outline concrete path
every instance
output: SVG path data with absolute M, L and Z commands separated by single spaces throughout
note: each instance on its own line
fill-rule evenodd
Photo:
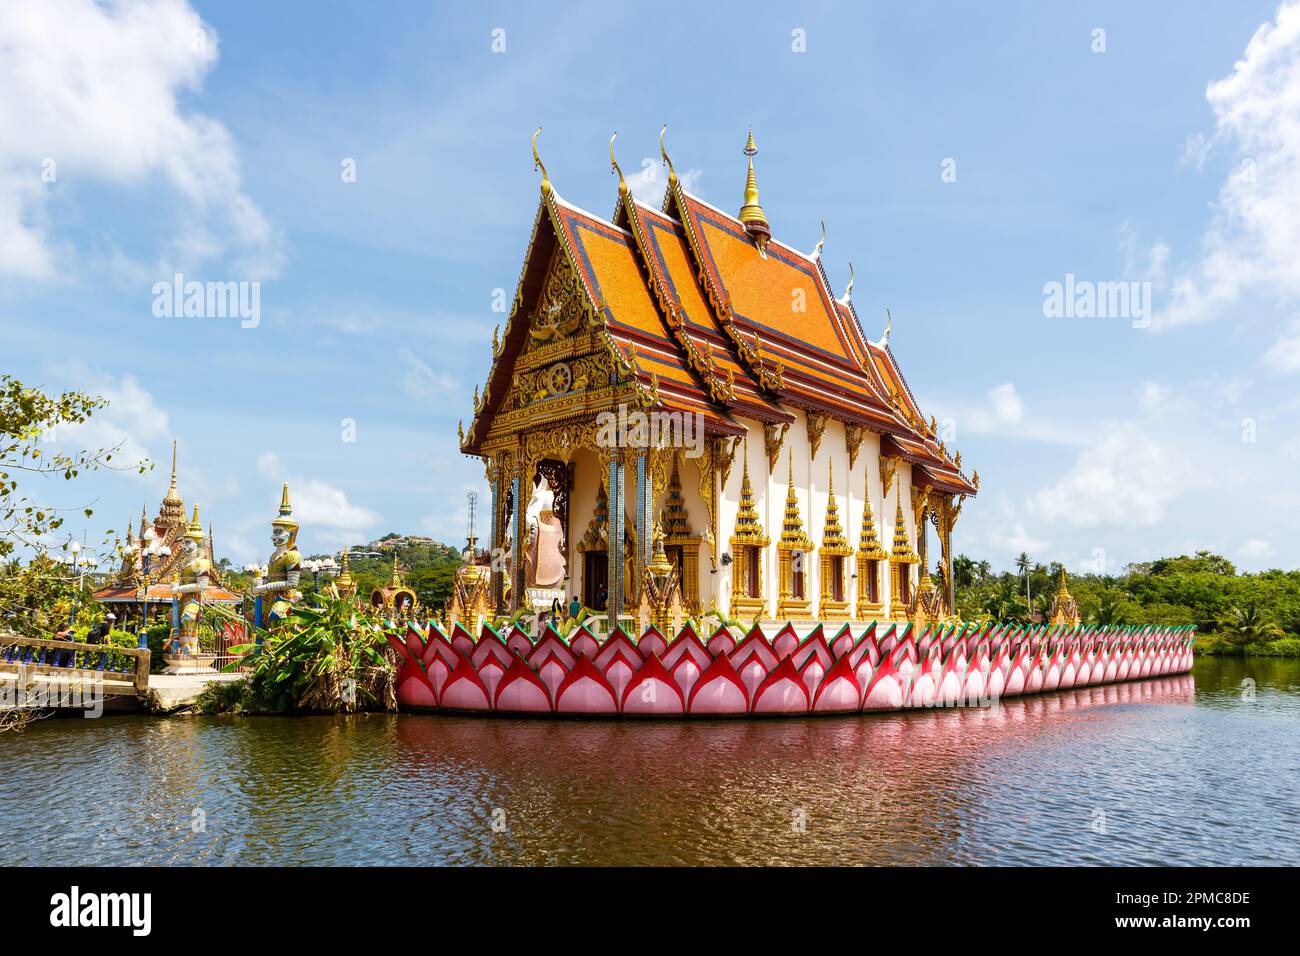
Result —
M 169 712 L 191 706 L 197 697 L 210 682 L 229 682 L 238 680 L 247 675 L 239 673 L 217 673 L 215 674 L 186 674 L 182 675 L 150 674 L 149 679 L 149 692 L 153 708 L 160 711 Z

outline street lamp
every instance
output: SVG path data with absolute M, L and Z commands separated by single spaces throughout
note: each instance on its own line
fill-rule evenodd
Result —
M 142 612 L 141 629 L 138 641 L 138 647 L 143 650 L 148 648 L 147 629 L 147 616 L 152 563 L 155 558 L 165 559 L 170 556 L 171 550 L 157 534 L 152 526 L 144 531 L 140 548 L 142 559 L 143 581 Z
M 337 571 L 339 566 L 332 556 L 324 559 L 311 559 L 303 563 L 303 569 L 307 571 L 313 575 L 313 595 L 318 595 L 320 574 L 325 573 L 327 577 Z

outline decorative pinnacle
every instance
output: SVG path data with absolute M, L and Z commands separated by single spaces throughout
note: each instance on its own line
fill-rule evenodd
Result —
M 552 192 L 552 187 L 546 169 L 539 156 L 536 143 L 538 137 L 542 131 L 542 127 L 540 125 L 532 136 L 532 146 L 535 168 L 540 170 L 542 174 L 542 180 L 540 186 L 541 192 L 545 197 Z
M 282 497 L 278 512 L 282 516 L 287 517 L 291 515 L 292 511 L 287 482 L 282 485 Z
M 621 197 L 626 198 L 629 192 L 629 188 L 626 183 L 621 169 L 615 157 L 614 147 L 614 143 L 618 134 L 614 130 L 609 142 L 609 149 L 612 172 L 617 173 L 619 180 L 619 192 Z
M 844 293 L 840 301 L 846 304 L 850 303 L 855 277 L 854 271 L 851 261 L 848 264 L 850 274 L 850 278 Z
M 662 162 L 668 167 L 669 173 L 668 179 L 670 188 L 675 187 L 678 183 L 678 178 L 672 163 L 666 151 L 664 140 L 667 127 L 665 123 L 661 129 L 660 138 L 660 142 Z
M 824 219 L 821 222 L 821 238 L 817 243 L 813 251 L 811 258 L 815 259 L 819 259 L 823 251 L 826 239 L 826 229 Z
M 759 195 L 753 161 L 753 156 L 758 152 L 751 128 L 743 153 L 749 157 L 748 170 L 744 195 L 744 204 L 739 213 L 738 217 L 758 247 L 760 254 L 765 254 L 764 250 L 771 233 L 769 224 L 759 201 Z

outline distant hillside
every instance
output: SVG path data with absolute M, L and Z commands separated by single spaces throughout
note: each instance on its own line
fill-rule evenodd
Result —
M 373 589 L 387 583 L 391 577 L 394 553 L 397 559 L 400 573 L 406 585 L 416 592 L 421 605 L 440 611 L 452 592 L 454 575 L 461 562 L 459 549 L 425 537 L 393 533 L 366 545 L 351 545 L 349 549 L 349 566 L 351 574 L 358 582 L 358 594 L 368 596 Z M 321 554 L 309 556 L 318 559 L 333 557 L 338 560 L 340 556 L 336 553 L 331 555 Z

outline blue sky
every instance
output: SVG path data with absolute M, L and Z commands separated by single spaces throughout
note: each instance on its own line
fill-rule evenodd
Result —
M 754 126 L 761 198 L 777 238 L 810 250 L 827 221 L 826 268 L 839 287 L 856 267 L 854 302 L 874 338 L 892 309 L 892 345 L 924 409 L 937 415 L 983 483 L 956 528 L 957 548 L 1005 567 L 1019 550 L 1083 570 L 1209 547 L 1249 569 L 1298 566 L 1300 454 L 1300 14 L 1292 4 L 1091 4 L 1076 11 L 1045 3 L 851 5 L 659 4 L 654 7 L 411 4 L 55 1 L 3 5 L 0 106 L 0 369 L 51 389 L 82 387 L 114 400 L 100 420 L 59 443 L 118 443 L 161 464 L 148 478 L 112 473 L 40 493 L 65 507 L 95 501 L 91 538 L 158 503 L 171 436 L 181 443 L 181 490 L 216 527 L 219 551 L 242 563 L 263 556 L 281 479 L 295 491 L 307 550 L 326 550 L 396 530 L 458 540 L 464 533 L 465 491 L 483 487 L 481 465 L 458 454 L 454 434 L 488 368 L 494 289 L 513 295 L 538 197 L 528 140 L 535 126 L 555 188 L 570 202 L 608 216 L 617 195 L 605 144 L 617 128 L 620 160 L 646 197 L 663 191 L 656 136 L 665 122 L 673 162 L 705 200 L 734 211 L 742 201 L 745 130 Z M 152 286 L 179 271 L 193 281 L 261 281 L 261 323 L 154 316 Z M 1070 274 L 1087 281 L 1151 281 L 1153 321 L 1046 317 L 1043 287 Z

